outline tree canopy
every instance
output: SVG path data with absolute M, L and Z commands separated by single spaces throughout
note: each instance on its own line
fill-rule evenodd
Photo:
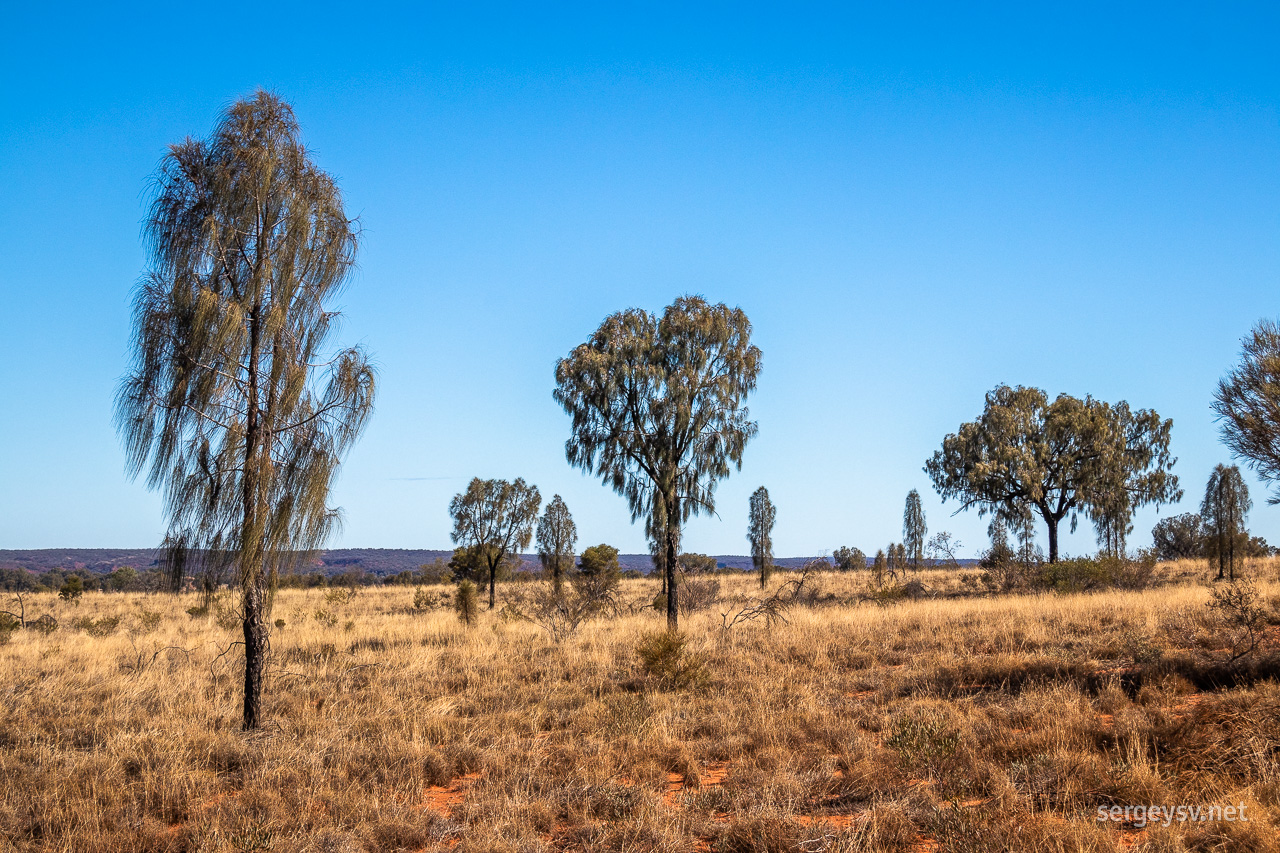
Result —
M 188 139 L 171 147 L 159 166 L 144 234 L 150 262 L 134 299 L 133 363 L 116 396 L 116 422 L 125 444 L 130 475 L 146 470 L 148 485 L 163 492 L 168 525 L 166 565 L 180 578 L 189 553 L 206 562 L 236 566 L 242 591 L 245 664 L 244 727 L 258 727 L 266 640 L 266 593 L 280 571 L 323 543 L 340 519 L 328 501 L 341 459 L 359 436 L 373 408 L 375 372 L 359 346 L 332 352 L 326 348 L 338 315 L 326 306 L 340 292 L 355 261 L 358 234 L 332 178 L 311 163 L 290 105 L 263 91 L 227 109 L 209 140 Z
M 1270 320 L 1260 322 L 1245 341 L 1240 364 L 1220 381 L 1212 407 L 1219 419 L 1223 441 L 1237 457 L 1243 459 L 1265 480 L 1273 484 L 1280 482 L 1280 326 Z M 1273 492 L 1268 503 L 1280 503 L 1280 492 Z
M 476 549 L 477 558 L 482 560 L 487 570 L 489 583 L 489 610 L 495 607 L 497 572 L 503 559 L 527 547 L 531 541 L 541 502 L 539 490 L 519 477 L 513 482 L 497 479 L 473 478 L 466 491 L 455 495 L 450 504 L 450 512 L 454 520 L 452 539 L 457 544 Z
M 1193 513 L 1185 513 L 1161 519 L 1152 529 L 1153 546 L 1158 560 L 1173 560 L 1199 558 L 1204 554 L 1204 530 L 1200 515 Z
M 661 316 L 635 308 L 609 315 L 590 338 L 557 363 L 555 398 L 572 418 L 571 436 L 565 446 L 569 463 L 597 475 L 627 500 L 633 521 L 644 517 L 650 530 L 661 531 L 665 540 L 668 626 L 674 631 L 678 623 L 678 595 L 675 572 L 682 526 L 693 513 L 713 512 L 716 483 L 741 464 L 746 444 L 757 433 L 744 400 L 755 387 L 761 366 L 761 351 L 750 342 L 751 326 L 744 312 L 692 296 L 678 298 Z
M 927 530 L 927 526 L 920 496 L 917 490 L 912 489 L 907 496 L 904 509 L 903 528 L 903 542 L 906 552 L 906 558 L 912 568 L 918 571 L 922 563 Z
M 554 590 L 559 594 L 562 590 L 562 579 L 573 565 L 577 533 L 576 527 L 568 508 L 558 493 L 547 505 L 545 510 L 538 522 L 536 532 L 539 558 L 544 570 L 551 573 Z
M 1016 524 L 1035 510 L 1047 525 L 1050 563 L 1058 559 L 1058 524 L 1067 517 L 1074 531 L 1078 514 L 1108 512 L 1126 526 L 1133 510 L 1143 505 L 1175 502 L 1181 498 L 1177 477 L 1171 473 L 1175 460 L 1168 451 L 1172 420 L 1163 420 L 1152 410 L 1131 411 L 1124 401 L 1114 406 L 1088 397 L 1082 400 L 1062 393 L 1051 403 L 1040 389 L 1001 385 L 987 394 L 983 414 L 948 437 L 924 467 L 944 501 L 958 499 L 961 510 L 974 507 Z
M 1248 550 L 1249 538 L 1246 527 L 1248 513 L 1252 507 L 1252 501 L 1238 467 L 1220 464 L 1215 467 L 1207 483 L 1200 514 L 1204 532 L 1205 551 L 1211 562 L 1218 565 L 1218 579 L 1228 577 L 1235 581 L 1235 572 Z
M 842 571 L 864 570 L 868 568 L 866 556 L 859 548 L 843 546 L 836 549 L 832 554 L 836 567 Z
M 771 533 L 776 519 L 776 510 L 765 487 L 761 486 L 751 496 L 749 502 L 749 520 L 747 537 L 750 543 L 753 565 L 759 576 L 761 588 L 766 585 L 773 569 L 773 550 Z

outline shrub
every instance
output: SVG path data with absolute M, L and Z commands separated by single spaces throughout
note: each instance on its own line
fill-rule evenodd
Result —
M 331 628 L 337 626 L 338 617 L 330 611 L 322 608 L 315 611 L 313 615 L 314 620 L 324 626 Z
M 57 630 L 59 626 L 57 620 L 49 614 L 44 614 L 38 619 L 32 622 L 28 623 L 28 627 L 37 631 L 43 635 L 47 636 Z
M 424 588 L 420 586 L 415 591 L 413 602 L 413 606 L 415 610 L 422 611 L 429 610 L 435 606 L 435 596 Z
M 59 597 L 66 601 L 74 603 L 78 605 L 84 590 L 83 582 L 79 576 L 73 575 L 65 581 L 59 590 Z
M 464 580 L 458 584 L 454 599 L 454 609 L 460 622 L 465 626 L 469 627 L 473 625 L 478 615 L 478 596 L 476 584 L 469 580 Z
M 88 617 L 75 620 L 72 624 L 73 628 L 83 631 L 93 637 L 98 638 L 109 636 L 117 630 L 121 620 L 120 616 L 101 617 L 98 621 Z
M 162 620 L 162 614 L 158 612 L 144 609 L 140 609 L 137 616 L 140 633 L 150 633 L 156 630 Z
M 719 580 L 709 579 L 687 579 L 678 588 L 678 606 L 681 614 L 685 615 L 707 609 L 718 599 L 721 586 Z
M 1034 576 L 1034 584 L 1042 588 L 1066 593 L 1113 587 L 1129 589 L 1141 589 L 1149 586 L 1154 575 L 1155 561 L 1151 553 L 1144 553 L 1138 560 L 1130 560 L 1113 556 L 1065 559 L 1055 563 L 1047 563 L 1039 566 Z
M 219 627 L 228 631 L 234 631 L 242 628 L 244 619 L 238 608 L 226 607 L 218 603 L 215 607 L 215 620 Z
M 643 636 L 635 649 L 645 675 L 655 680 L 663 688 L 682 688 L 699 684 L 705 677 L 705 666 L 701 657 L 687 649 L 687 637 L 681 632 L 660 631 Z
M 885 745 L 897 752 L 904 766 L 910 769 L 923 769 L 934 775 L 940 771 L 943 764 L 955 754 L 960 744 L 959 733 L 935 716 L 922 713 L 910 713 L 898 717 L 884 741 Z
M 325 591 L 324 598 L 327 605 L 340 606 L 348 603 L 354 593 L 352 589 L 336 588 Z
M 20 629 L 21 625 L 20 621 L 15 617 L 8 613 L 0 613 L 0 645 L 4 645 L 10 642 L 13 633 Z
M 277 618 L 274 622 L 275 627 L 278 629 L 284 629 L 286 626 L 286 620 L 282 618 Z

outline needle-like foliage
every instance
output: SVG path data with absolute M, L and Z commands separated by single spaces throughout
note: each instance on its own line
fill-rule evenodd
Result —
M 489 610 L 495 609 L 496 581 L 498 567 L 506 557 L 527 547 L 532 538 L 541 502 L 538 488 L 526 484 L 522 477 L 510 482 L 503 480 L 473 478 L 465 492 L 455 495 L 450 504 L 450 513 L 454 520 L 453 543 L 474 549 L 487 568 L 489 587 Z
M 1000 386 L 987 394 L 983 415 L 946 437 L 941 448 L 924 467 L 943 499 L 958 498 L 961 510 L 974 506 L 1009 523 L 1024 521 L 1035 510 L 1047 525 L 1050 563 L 1058 559 L 1058 524 L 1068 516 L 1074 531 L 1078 513 L 1108 514 L 1107 523 L 1127 526 L 1132 510 L 1143 505 L 1175 502 L 1182 497 L 1169 448 L 1171 423 L 1150 410 L 1131 411 L 1124 401 L 1114 406 L 1088 397 L 1083 400 L 1063 394 L 1050 402 L 1043 391 L 1033 388 Z
M 563 590 L 563 578 L 573 566 L 577 536 L 576 526 L 566 504 L 558 494 L 548 504 L 537 525 L 538 554 L 544 570 L 551 573 L 553 589 L 558 596 Z
M 714 491 L 719 480 L 730 474 L 730 464 L 740 467 L 745 445 L 758 429 L 743 402 L 755 387 L 761 366 L 761 351 L 750 342 L 751 325 L 743 311 L 689 296 L 679 298 L 660 316 L 634 308 L 608 316 L 591 338 L 557 363 L 555 398 L 572 417 L 572 434 L 565 447 L 569 463 L 596 474 L 627 500 L 633 520 L 645 518 L 648 532 L 661 531 L 665 540 L 668 626 L 675 631 L 678 620 L 678 595 L 675 578 L 681 528 L 693 513 L 714 512 Z
M 761 588 L 765 587 L 773 571 L 773 559 L 772 532 L 776 519 L 776 509 L 765 486 L 761 486 L 751 496 L 749 502 L 749 520 L 748 535 L 754 568 L 758 574 Z
M 1265 480 L 1273 484 L 1280 483 L 1280 326 L 1272 321 L 1261 321 L 1245 341 L 1240 364 L 1220 381 L 1212 407 L 1220 420 L 1223 440 L 1236 457 L 1243 459 Z M 1268 501 L 1272 504 L 1280 503 L 1280 491 L 1275 491 Z
M 1208 481 L 1201 508 L 1205 550 L 1211 565 L 1216 562 L 1218 566 L 1217 580 L 1236 580 L 1236 569 L 1241 565 L 1247 549 L 1249 537 L 1246 528 L 1248 513 L 1252 507 L 1252 502 L 1238 466 L 1217 464 Z
M 163 492 L 168 519 L 167 562 L 177 582 L 194 562 L 219 563 L 237 568 L 242 593 L 245 654 L 244 727 L 258 727 L 266 640 L 265 611 L 273 578 L 325 541 L 341 517 L 327 500 L 341 460 L 372 413 L 375 377 L 365 353 L 357 346 L 334 353 L 325 347 L 337 315 L 324 307 L 341 289 L 354 263 L 358 236 L 333 179 L 311 163 L 290 105 L 268 92 L 230 106 L 209 140 L 190 139 L 171 147 L 154 178 L 154 195 L 144 233 L 150 267 L 135 293 L 133 363 L 116 396 L 116 421 L 124 442 L 131 476 L 146 471 L 148 485 Z
M 914 570 L 919 571 L 923 560 L 924 547 L 927 533 L 927 526 L 920 496 L 917 490 L 912 489 L 907 496 L 904 509 L 903 532 L 903 544 L 906 550 L 906 559 Z

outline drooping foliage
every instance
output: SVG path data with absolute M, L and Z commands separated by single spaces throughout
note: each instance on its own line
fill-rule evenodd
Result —
M 765 487 L 761 486 L 752 495 L 749 502 L 749 521 L 747 537 L 750 543 L 753 565 L 759 576 L 761 589 L 766 585 L 773 571 L 773 557 L 772 532 L 776 519 L 776 510 Z
M 527 547 L 531 541 L 541 502 L 538 488 L 526 484 L 522 477 L 510 482 L 503 480 L 473 478 L 466 491 L 455 495 L 450 504 L 450 513 L 454 521 L 452 539 L 456 544 L 475 549 L 475 559 L 483 562 L 488 574 L 490 611 L 495 607 L 498 568 L 505 559 Z
M 1260 322 L 1245 341 L 1240 364 L 1220 381 L 1212 407 L 1220 422 L 1223 441 L 1236 456 L 1244 460 L 1265 480 L 1273 484 L 1280 482 L 1280 325 L 1268 320 Z M 1274 492 L 1267 502 L 1274 504 L 1280 503 L 1280 492 Z
M 678 621 L 678 593 L 675 576 L 681 529 L 692 514 L 714 511 L 715 485 L 740 465 L 746 445 L 758 430 L 745 405 L 745 397 L 755 388 L 761 364 L 761 351 L 750 342 L 751 325 L 743 311 L 689 296 L 679 298 L 659 316 L 636 308 L 609 315 L 592 336 L 557 363 L 555 398 L 572 418 L 571 435 L 565 446 L 569 463 L 599 476 L 627 500 L 633 520 L 645 518 L 648 531 L 661 531 L 665 546 L 668 627 L 675 631 Z
M 1063 394 L 1050 402 L 1043 391 L 1032 388 L 1001 386 L 988 393 L 983 414 L 948 437 L 924 467 L 943 499 L 958 499 L 961 510 L 976 506 L 981 514 L 993 514 L 1015 527 L 1036 511 L 1047 526 L 1050 563 L 1058 559 L 1058 525 L 1068 517 L 1074 531 L 1078 514 L 1108 515 L 1107 523 L 1126 530 L 1133 510 L 1143 505 L 1175 502 L 1182 498 L 1168 445 L 1172 423 L 1150 410 L 1131 411 L 1125 402 L 1113 405 L 1087 397 L 1083 400 Z
M 909 493 L 906 499 L 904 510 L 903 529 L 903 542 L 906 552 L 906 560 L 914 570 L 918 571 L 923 561 L 924 549 L 927 533 L 927 526 L 920 496 L 917 490 L 913 489 Z
M 563 578 L 573 566 L 577 534 L 576 526 L 567 506 L 558 493 L 548 504 L 538 523 L 536 533 L 539 558 L 545 572 L 550 573 L 554 590 L 558 595 L 562 590 Z
M 232 565 L 238 573 L 243 599 L 245 658 L 244 726 L 258 727 L 266 637 L 265 612 L 274 578 L 324 541 L 340 520 L 328 497 L 341 460 L 358 437 L 372 411 L 375 372 L 359 346 L 333 352 L 327 345 L 338 315 L 329 308 L 355 262 L 357 234 L 334 180 L 311 162 L 290 105 L 272 94 L 261 92 L 228 108 L 209 140 L 190 139 L 172 146 L 159 167 L 144 235 L 150 262 L 134 300 L 133 364 L 116 396 L 116 423 L 123 438 L 131 475 L 147 471 L 148 486 L 162 490 L 168 522 L 165 563 L 177 582 L 193 564 L 215 572 Z
M 1218 464 L 1208 480 L 1200 514 L 1204 532 L 1205 551 L 1211 562 L 1218 565 L 1218 579 L 1235 580 L 1237 571 L 1248 551 L 1249 537 L 1246 528 L 1248 513 L 1252 507 L 1252 502 L 1238 467 Z

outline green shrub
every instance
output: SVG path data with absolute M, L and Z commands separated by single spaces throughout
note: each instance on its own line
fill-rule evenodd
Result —
M 323 609 L 317 609 L 313 615 L 314 620 L 324 626 L 331 628 L 336 626 L 338 621 L 338 617 L 330 611 Z
M 1067 593 L 1114 587 L 1128 589 L 1142 589 L 1150 586 L 1155 570 L 1155 562 L 1150 554 L 1143 554 L 1139 559 L 1133 560 L 1112 556 L 1087 557 L 1066 559 L 1040 565 L 1034 579 L 1037 587 L 1058 592 Z
M 57 630 L 59 626 L 57 620 L 49 614 L 44 614 L 39 619 L 28 623 L 28 627 L 37 631 L 43 635 L 47 636 Z
M 687 649 L 687 637 L 681 632 L 659 631 L 642 637 L 635 650 L 643 670 L 647 676 L 653 679 L 662 687 L 667 689 L 691 687 L 703 681 L 706 675 L 704 662 L 701 657 Z
M 454 599 L 454 609 L 461 623 L 468 627 L 472 626 L 477 619 L 479 606 L 477 589 L 475 584 L 469 580 L 464 580 L 458 584 Z
M 327 604 L 335 606 L 340 606 L 348 603 L 354 593 L 349 589 L 330 589 L 324 593 L 324 599 Z
M 144 609 L 140 609 L 137 616 L 140 633 L 150 633 L 156 630 L 162 620 L 162 614 L 158 612 Z
M 122 618 L 118 616 L 101 617 L 97 620 L 87 617 L 72 621 L 72 627 L 83 631 L 93 637 L 98 638 L 109 636 L 117 630 Z
M 243 625 L 243 617 L 237 608 L 226 607 L 221 604 L 215 604 L 215 621 L 223 630 L 232 631 L 241 629 Z
M 436 596 L 419 585 L 415 591 L 413 602 L 414 609 L 418 611 L 424 611 L 434 608 L 436 601 Z
M 79 576 L 73 575 L 66 580 L 59 591 L 59 597 L 66 601 L 74 603 L 78 605 L 81 597 L 84 591 L 83 581 Z
M 8 613 L 0 613 L 0 645 L 4 645 L 10 642 L 13 634 L 21 628 L 21 623 L 17 618 Z

